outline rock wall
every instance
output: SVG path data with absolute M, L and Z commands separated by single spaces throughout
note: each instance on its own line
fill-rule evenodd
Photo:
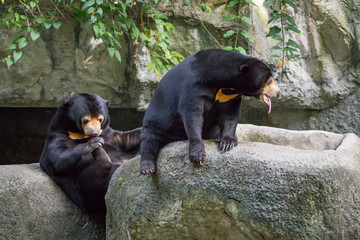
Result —
M 221 153 L 218 149 L 218 141 L 205 141 L 207 156 L 205 163 L 198 169 L 193 166 L 188 157 L 188 141 L 172 143 L 163 148 L 158 158 L 156 175 L 144 176 L 139 174 L 139 158 L 135 158 L 125 163 L 116 171 L 111 180 L 106 198 L 108 208 L 107 225 L 107 240 L 124 239 L 169 239 L 180 240 L 184 239 L 275 240 L 297 239 L 302 240 L 310 239 L 349 240 L 360 239 L 360 192 L 358 186 L 360 178 L 360 138 L 353 134 L 344 135 L 321 131 L 292 131 L 281 129 L 239 124 L 237 130 L 239 145 L 229 152 Z
M 295 13 L 290 7 L 287 11 L 294 16 L 303 34 L 291 36 L 302 46 L 300 61 L 289 61 L 286 70 L 286 77 L 279 83 L 279 69 L 276 70 L 276 76 L 283 95 L 273 103 L 274 111 L 270 117 L 266 115 L 265 106 L 253 99 L 246 98 L 243 105 L 244 116 L 240 121 L 296 129 L 322 129 L 341 133 L 354 132 L 360 135 L 359 99 L 360 95 L 360 2 L 356 0 L 310 0 L 301 1 L 295 1 L 299 8 Z M 147 63 L 150 55 L 140 42 L 134 44 L 124 35 L 122 52 L 123 60 L 121 64 L 114 58 L 110 58 L 103 43 L 94 39 L 88 29 L 74 20 L 69 19 L 69 23 L 64 21 L 60 29 L 56 31 L 44 31 L 41 38 L 27 47 L 21 60 L 9 72 L 4 64 L 0 65 L 0 107 L 57 107 L 62 100 L 73 92 L 91 92 L 96 93 L 112 101 L 112 107 L 127 107 L 145 110 L 159 80 L 155 73 L 147 73 Z M 176 27 L 172 47 L 186 56 L 200 49 L 215 48 L 232 44 L 233 38 L 225 39 L 221 37 L 226 31 L 235 27 L 235 23 L 221 20 L 233 10 L 236 14 L 236 9 L 226 9 L 226 0 L 212 1 L 215 5 L 214 14 L 203 13 L 198 7 L 191 8 L 181 0 L 174 0 L 168 5 L 159 4 L 158 9 L 167 14 Z M 255 36 L 255 41 L 248 42 L 241 40 L 240 44 L 252 55 L 266 60 L 276 69 L 275 61 L 271 58 L 271 47 L 276 43 L 264 37 L 267 30 L 268 10 L 263 5 L 264 0 L 256 0 L 258 8 L 244 4 L 240 11 L 244 15 L 249 16 L 254 24 L 247 30 L 247 25 L 241 26 Z M 5 34 L 0 34 L 0 43 L 4 42 Z M 323 21 L 322 25 L 316 26 L 316 20 Z M 10 32 L 9 40 L 15 33 Z
M 4 165 L 0 166 L 0 213 L 1 217 L 0 222 L 0 239 L 13 240 L 27 239 L 30 240 L 82 240 L 86 239 L 97 240 L 101 240 L 105 239 L 105 226 L 95 220 L 90 218 L 71 202 L 57 185 L 40 169 L 39 164 L 27 164 L 22 165 Z

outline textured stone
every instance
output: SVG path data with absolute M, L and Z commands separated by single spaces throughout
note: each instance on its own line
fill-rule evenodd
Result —
M 0 222 L 0 239 L 15 240 L 21 239 L 54 240 L 78 240 L 89 239 L 98 240 L 105 239 L 105 227 L 96 221 L 91 219 L 69 200 L 59 187 L 40 169 L 39 164 L 25 164 L 23 165 L 6 165 L 0 166 L 0 213 L 1 217 Z
M 156 175 L 144 176 L 139 174 L 139 157 L 124 163 L 115 173 L 111 181 L 106 198 L 108 208 L 107 225 L 107 239 L 252 239 L 346 239 L 351 240 L 360 238 L 360 215 L 359 208 L 360 192 L 357 185 L 360 179 L 360 139 L 354 134 L 337 134 L 321 131 L 292 131 L 281 129 L 248 125 L 238 125 L 237 132 L 239 145 L 227 153 L 218 152 L 218 141 L 205 141 L 207 159 L 201 168 L 194 168 L 188 158 L 188 145 L 186 141 L 169 144 L 162 150 L 158 159 Z
M 360 6 L 359 0 L 316 0 L 294 1 L 299 8 L 295 11 L 290 7 L 284 10 L 294 17 L 302 34 L 286 33 L 286 39 L 292 38 L 302 46 L 300 60 L 287 62 L 284 80 L 280 82 L 280 71 L 271 55 L 275 53 L 271 49 L 277 42 L 264 36 L 271 26 L 267 24 L 270 10 L 263 6 L 264 0 L 254 0 L 259 7 L 254 7 L 244 3 L 240 9 L 225 7 L 229 1 L 221 0 L 210 1 L 216 5 L 212 15 L 201 11 L 198 2 L 191 8 L 183 0 L 174 0 L 169 5 L 159 2 L 158 9 L 167 15 L 176 28 L 170 48 L 187 56 L 201 49 L 216 48 L 233 45 L 236 37 L 223 38 L 223 34 L 230 29 L 237 30 L 237 22 L 222 20 L 226 15 L 239 13 L 250 18 L 254 25 L 242 24 L 239 29 L 249 31 L 256 39 L 249 42 L 240 36 L 238 45 L 246 49 L 249 54 L 266 60 L 275 69 L 275 78 L 282 91 L 281 97 L 273 101 L 273 115 L 269 117 L 254 117 L 246 111 L 260 110 L 265 107 L 252 98 L 244 98 L 243 108 L 249 123 L 266 124 L 270 121 L 276 122 L 276 126 L 303 129 L 315 128 L 334 131 L 339 133 L 354 132 L 360 136 L 360 119 L 354 116 L 359 111 L 358 104 L 352 105 L 352 101 L 359 95 L 360 75 Z M 91 30 L 68 17 L 69 24 L 65 20 L 59 30 L 45 30 L 40 39 L 25 48 L 22 59 L 8 71 L 4 63 L 0 68 L 0 106 L 9 107 L 57 107 L 63 99 L 73 92 L 92 92 L 110 100 L 113 107 L 124 107 L 145 110 L 149 103 L 159 78 L 155 73 L 148 73 L 149 51 L 139 42 L 133 43 L 125 36 L 122 40 L 122 62 L 118 63 L 116 59 L 109 57 L 104 43 L 94 40 Z M 8 39 L 10 43 L 15 33 L 10 30 Z M 7 36 L 3 33 L 0 37 L 0 42 L 4 42 Z M 347 108 L 341 114 L 337 113 L 343 107 Z M 322 21 L 321 26 L 316 25 L 316 21 Z M 281 117 L 277 117 L 276 112 L 281 112 Z M 352 122 L 347 121 L 343 124 L 345 118 Z

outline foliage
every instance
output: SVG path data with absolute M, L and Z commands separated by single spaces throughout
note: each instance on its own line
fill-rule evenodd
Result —
M 254 40 L 254 38 L 249 32 L 245 31 L 241 31 L 240 27 L 241 27 L 242 23 L 246 23 L 248 25 L 252 26 L 252 22 L 248 17 L 244 16 L 240 16 L 241 1 L 239 0 L 233 0 L 228 3 L 227 8 L 229 8 L 238 7 L 239 11 L 238 9 L 239 14 L 238 15 L 230 14 L 222 20 L 227 21 L 235 21 L 237 22 L 237 26 L 235 32 L 234 30 L 230 30 L 226 32 L 223 36 L 225 38 L 235 35 L 235 39 L 234 46 L 227 46 L 223 48 L 226 50 L 230 50 L 239 52 L 245 55 L 247 54 L 245 49 L 243 47 L 239 46 L 238 45 L 239 35 L 240 35 L 248 40 Z M 253 1 L 249 0 L 245 0 L 245 2 L 253 5 L 257 7 L 257 6 Z
M 281 51 L 281 55 L 277 54 L 273 54 L 272 57 L 276 58 L 279 62 L 277 66 L 281 67 L 282 71 L 281 76 L 281 82 L 283 77 L 284 69 L 285 62 L 291 59 L 299 59 L 299 54 L 300 46 L 293 40 L 289 38 L 286 40 L 285 32 L 291 32 L 299 34 L 302 32 L 298 28 L 296 23 L 293 17 L 292 17 L 286 12 L 286 8 L 289 6 L 295 10 L 298 9 L 296 5 L 293 1 L 289 0 L 268 0 L 264 2 L 264 5 L 272 10 L 268 24 L 272 23 L 276 21 L 280 21 L 280 26 L 275 25 L 270 27 L 269 31 L 266 36 L 273 39 L 278 41 L 280 43 L 272 47 L 272 50 Z
M 280 42 L 277 45 L 273 46 L 271 50 L 277 51 L 281 51 L 281 55 L 277 54 L 273 54 L 272 56 L 278 62 L 277 66 L 281 68 L 281 82 L 284 74 L 285 61 L 289 61 L 291 59 L 299 59 L 299 54 L 300 46 L 295 41 L 290 38 L 286 40 L 286 32 L 296 33 L 300 34 L 301 32 L 298 28 L 294 19 L 284 10 L 289 6 L 296 10 L 297 8 L 296 4 L 290 0 L 266 0 L 263 5 L 271 9 L 270 18 L 267 24 L 276 23 L 278 25 L 271 26 L 266 36 Z M 243 2 L 247 3 L 256 7 L 259 7 L 251 0 L 232 0 L 227 4 L 227 8 L 238 8 L 238 15 L 231 14 L 222 19 L 225 21 L 235 21 L 237 24 L 236 29 L 228 30 L 223 36 L 224 39 L 233 36 L 235 36 L 234 46 L 227 46 L 223 49 L 236 51 L 246 55 L 246 51 L 242 46 L 238 46 L 239 36 L 241 36 L 250 41 L 254 40 L 254 38 L 248 31 L 241 31 L 242 24 L 252 26 L 252 21 L 248 17 L 240 15 L 241 6 Z M 211 9 L 206 8 L 202 8 L 202 10 L 212 13 L 213 4 Z M 322 21 L 317 21 L 317 25 L 321 25 Z
M 4 26 L 9 29 L 15 28 L 19 29 L 20 36 L 6 46 L 4 50 L 8 52 L 7 56 L 1 59 L 9 67 L 21 58 L 22 54 L 22 49 L 27 46 L 30 40 L 34 41 L 40 37 L 41 32 L 45 29 L 53 28 L 58 29 L 61 25 L 61 20 L 67 20 L 66 16 L 71 15 L 77 20 L 85 22 L 87 27 L 92 27 L 95 39 L 102 39 L 106 44 L 109 55 L 116 58 L 121 63 L 121 57 L 120 50 L 122 47 L 120 39 L 124 38 L 124 34 L 130 37 L 133 41 L 142 40 L 150 51 L 152 56 L 153 62 L 149 63 L 149 71 L 153 69 L 157 72 L 160 77 L 161 72 L 166 72 L 171 68 L 171 64 L 177 64 L 185 58 L 179 53 L 168 49 L 170 42 L 170 33 L 175 30 L 174 26 L 168 21 L 167 16 L 158 12 L 154 7 L 158 4 L 158 0 L 127 0 L 123 1 L 107 0 L 52 0 L 48 1 L 34 0 L 27 0 L 9 1 L 1 0 L 2 4 L 6 6 L 7 10 L 0 19 Z M 140 21 L 136 21 L 135 16 L 140 16 Z M 163 1 L 167 4 L 167 0 Z
M 148 66 L 148 71 L 155 70 L 159 76 L 184 59 L 184 57 L 176 51 L 170 51 L 169 46 L 171 42 L 171 32 L 175 31 L 175 27 L 169 22 L 167 16 L 154 9 L 160 0 L 52 0 L 48 1 L 34 0 L 16 0 L 11 1 L 0 0 L 7 10 L 0 18 L 0 22 L 8 29 L 16 28 L 20 30 L 19 35 L 13 42 L 7 44 L 4 50 L 8 54 L 1 59 L 9 67 L 22 57 L 22 49 L 28 45 L 29 41 L 34 41 L 39 38 L 42 30 L 53 28 L 58 29 L 63 21 L 67 21 L 66 16 L 70 15 L 79 21 L 85 22 L 87 27 L 92 27 L 95 39 L 101 39 L 105 42 L 109 55 L 121 62 L 121 39 L 125 37 L 130 38 L 134 41 L 142 41 L 150 51 L 152 59 Z M 265 36 L 279 42 L 271 49 L 278 53 L 272 55 L 278 63 L 282 70 L 281 79 L 283 76 L 285 61 L 292 59 L 298 59 L 300 47 L 293 39 L 287 38 L 286 32 L 301 33 L 296 24 L 295 20 L 287 12 L 288 7 L 297 9 L 296 4 L 291 0 L 266 0 L 263 5 L 271 9 L 270 18 L 267 24 L 273 24 Z M 232 21 L 236 22 L 236 28 L 228 31 L 224 34 L 223 38 L 235 37 L 234 45 L 224 47 L 224 49 L 236 51 L 246 55 L 246 50 L 239 43 L 240 36 L 251 42 L 254 38 L 249 32 L 242 30 L 243 25 L 252 27 L 251 19 L 240 14 L 242 3 L 257 6 L 252 0 L 232 0 L 227 3 L 227 8 L 238 9 L 238 14 L 231 14 L 225 17 L 223 21 Z M 199 6 L 206 13 L 213 14 L 214 4 L 200 1 Z M 189 6 L 194 7 L 193 0 L 183 0 Z M 167 4 L 168 0 L 162 0 Z

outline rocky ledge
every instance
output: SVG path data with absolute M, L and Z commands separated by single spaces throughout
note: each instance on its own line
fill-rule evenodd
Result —
M 69 200 L 59 187 L 41 170 L 39 164 L 6 165 L 0 166 L 0 239 L 13 240 L 27 239 L 46 240 L 82 240 L 86 239 L 91 240 L 101 240 L 105 239 L 105 227 L 96 220 L 91 219 Z
M 238 125 L 237 134 L 240 144 L 229 152 L 221 153 L 218 149 L 218 141 L 205 141 L 207 156 L 205 164 L 199 168 L 193 167 L 188 158 L 188 145 L 186 141 L 169 144 L 162 150 L 158 159 L 156 175 L 146 176 L 139 175 L 139 158 L 135 158 L 122 165 L 116 172 L 112 178 L 106 198 L 108 207 L 107 226 L 107 239 L 235 239 L 337 239 L 360 239 L 360 191 L 358 187 L 360 180 L 360 139 L 354 134 L 337 134 L 321 131 L 294 131 L 249 125 Z

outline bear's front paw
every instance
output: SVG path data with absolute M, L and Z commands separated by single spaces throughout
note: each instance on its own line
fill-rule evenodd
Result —
M 144 175 L 146 174 L 150 174 L 155 172 L 155 165 L 154 161 L 148 160 L 141 160 L 140 167 L 140 173 Z
M 233 147 L 237 146 L 238 142 L 237 138 L 235 137 L 234 137 L 225 136 L 221 138 L 219 147 L 222 152 L 228 151 L 232 149 Z
M 92 152 L 96 149 L 103 146 L 104 142 L 103 138 L 99 137 L 95 137 L 95 138 L 90 139 L 87 143 L 85 151 L 88 153 Z
M 197 143 L 193 144 L 190 144 L 189 149 L 189 158 L 193 165 L 197 167 L 201 166 L 205 160 L 206 155 L 205 148 L 203 144 L 204 143 Z

